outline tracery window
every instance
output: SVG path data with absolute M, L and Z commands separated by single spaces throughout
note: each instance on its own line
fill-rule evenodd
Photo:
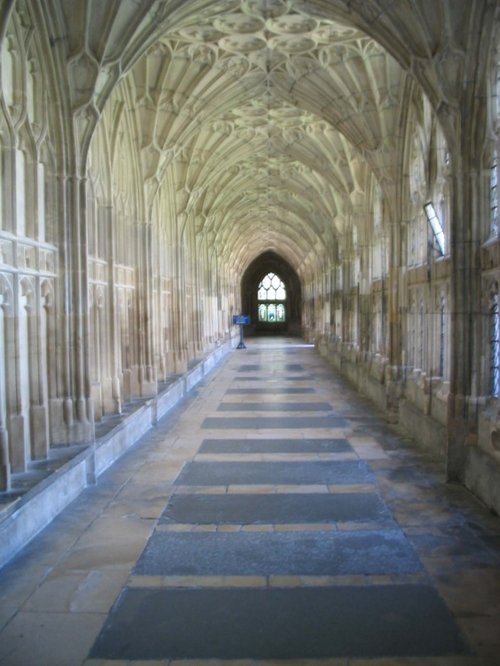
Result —
M 490 395 L 498 397 L 500 392 L 500 317 L 499 298 L 498 294 L 494 294 L 492 298 L 492 303 L 490 309 L 490 315 L 489 317 L 490 323 Z
M 495 135 L 494 143 L 491 147 L 491 151 L 489 159 L 489 218 L 488 223 L 489 238 L 496 238 L 500 235 L 499 218 L 499 207 L 498 172 L 499 166 L 498 161 L 498 157 L 500 149 L 500 40 L 499 40 L 492 65 L 491 86 L 492 93 L 491 102 L 491 109 L 492 125 L 494 129 Z
M 490 167 L 490 184 L 489 188 L 490 194 L 490 237 L 493 238 L 497 237 L 499 233 L 498 204 L 498 162 L 496 156 Z
M 258 320 L 262 322 L 275 323 L 281 323 L 286 321 L 286 309 L 284 301 L 286 300 L 286 288 L 281 278 L 270 271 L 262 280 L 259 284 L 257 297 L 259 302 L 258 307 Z

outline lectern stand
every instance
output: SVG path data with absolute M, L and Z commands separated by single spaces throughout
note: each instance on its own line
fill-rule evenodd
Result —
M 246 349 L 246 346 L 244 342 L 243 327 L 250 324 L 250 317 L 247 315 L 233 315 L 233 325 L 239 325 L 240 329 L 240 339 L 239 343 L 236 348 L 239 349 Z

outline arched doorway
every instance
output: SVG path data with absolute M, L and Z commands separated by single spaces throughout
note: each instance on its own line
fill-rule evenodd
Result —
M 242 304 L 243 312 L 251 316 L 251 324 L 247 334 L 260 334 L 301 335 L 301 290 L 299 278 L 291 266 L 276 253 L 269 251 L 257 257 L 249 266 L 242 279 Z

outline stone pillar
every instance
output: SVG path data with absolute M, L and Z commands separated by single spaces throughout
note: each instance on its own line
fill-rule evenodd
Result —
M 456 79 L 442 77 L 443 88 L 447 89 L 450 106 L 443 103 L 437 113 L 445 130 L 451 151 L 451 166 L 453 181 L 451 215 L 452 224 L 451 243 L 451 352 L 450 359 L 451 373 L 448 403 L 446 474 L 449 480 L 463 481 L 468 447 L 477 434 L 477 397 L 480 390 L 481 362 L 478 352 L 481 303 L 481 262 L 480 258 L 481 236 L 482 191 L 480 177 L 488 120 L 488 60 L 485 56 L 494 37 L 498 8 L 495 3 L 480 3 L 471 15 L 466 48 L 465 69 L 461 74 L 453 57 L 443 57 L 439 65 L 442 72 L 455 75 Z
M 11 321 L 7 329 L 7 357 L 11 363 L 11 369 L 10 376 L 13 381 L 8 384 L 10 410 L 9 423 L 10 458 L 13 472 L 25 472 L 31 456 L 30 420 L 31 392 L 31 369 L 30 362 L 33 358 L 29 337 L 33 303 L 33 295 L 31 287 L 31 281 L 27 278 L 18 278 L 14 284 L 15 301 Z
M 115 285 L 115 260 L 116 246 L 115 239 L 116 233 L 113 221 L 113 209 L 111 205 L 100 206 L 98 222 L 104 224 L 108 232 L 107 259 L 107 280 L 109 329 L 107 333 L 109 348 L 109 357 L 101 361 L 101 383 L 104 379 L 102 376 L 103 372 L 109 371 L 109 375 L 106 379 L 106 388 L 104 398 L 104 412 L 109 413 L 121 413 L 123 399 L 119 375 L 120 371 L 120 333 L 119 310 Z
M 451 240 L 451 290 L 452 300 L 451 323 L 451 373 L 450 392 L 448 402 L 448 420 L 447 429 L 448 439 L 446 468 L 448 480 L 463 481 L 466 447 L 471 435 L 477 428 L 477 407 L 471 397 L 478 387 L 473 385 L 474 378 L 480 370 L 479 355 L 475 351 L 475 328 L 480 318 L 481 290 L 480 253 L 480 240 L 475 238 L 473 221 L 476 213 L 473 208 L 474 193 L 479 191 L 479 177 L 471 171 L 469 166 L 455 170 L 455 184 L 453 195 L 452 217 L 454 230 Z
M 8 433 L 5 422 L 7 407 L 6 384 L 7 375 L 4 368 L 0 368 L 0 491 L 6 491 L 10 490 L 11 482 L 11 476 Z M 7 299 L 1 288 L 2 284 L 0 280 L 0 334 L 2 337 L 0 340 L 0 358 L 6 358 L 4 347 L 5 343 L 5 332 L 4 327 L 6 316 L 5 316 L 8 304 Z
M 192 277 L 194 287 L 192 291 L 192 309 L 194 336 L 194 346 L 196 358 L 200 356 L 204 353 L 203 332 L 203 315 L 204 301 L 205 285 L 201 283 L 204 274 L 203 271 L 204 265 L 201 263 L 203 238 L 195 238 L 194 243 L 196 254 L 192 263 Z
M 45 300 L 38 287 L 34 305 L 34 310 L 32 314 L 32 325 L 30 329 L 30 355 L 31 359 L 30 366 L 31 394 L 30 417 L 31 447 L 31 456 L 34 461 L 47 458 L 50 446 L 48 416 L 47 388 L 46 349 L 44 322 Z
M 389 324 L 387 357 L 389 358 L 389 364 L 394 367 L 398 367 L 402 365 L 402 338 L 401 306 L 400 299 L 400 282 L 402 278 L 401 259 L 401 224 L 390 224 L 391 233 L 389 241 L 390 245 L 388 283 L 388 300 L 386 316 Z
M 184 267 L 184 246 L 180 244 L 176 244 L 172 249 L 173 256 L 174 274 L 172 285 L 172 343 L 174 358 L 174 373 L 181 374 L 187 370 L 187 330 L 185 312 L 185 290 Z
M 76 369 L 76 391 L 75 400 L 77 417 L 82 427 L 82 435 L 93 439 L 93 406 L 91 396 L 89 346 L 90 342 L 88 292 L 89 283 L 88 276 L 88 255 L 86 205 L 86 178 L 77 178 L 75 182 L 76 208 L 78 208 L 77 218 L 79 234 L 74 247 L 75 260 L 78 276 L 74 274 L 75 313 L 76 355 L 75 361 Z
M 58 361 L 61 365 L 59 372 L 61 385 L 60 396 L 52 400 L 51 416 L 58 420 L 58 424 L 50 424 L 54 443 L 61 443 L 91 441 L 94 437 L 94 419 L 90 385 L 89 331 L 88 308 L 87 236 L 85 216 L 86 188 L 85 180 L 76 175 L 61 179 L 61 216 L 65 221 L 60 230 L 60 241 L 61 253 L 59 266 L 62 276 L 60 290 L 61 298 L 58 304 L 56 316 L 61 340 Z
M 140 277 L 136 283 L 137 295 L 137 309 L 139 324 L 139 383 L 142 396 L 153 396 L 157 393 L 156 373 L 153 349 L 153 282 L 152 259 L 152 225 L 140 223 L 136 226 L 137 236 L 137 246 L 139 250 L 138 263 L 138 270 Z

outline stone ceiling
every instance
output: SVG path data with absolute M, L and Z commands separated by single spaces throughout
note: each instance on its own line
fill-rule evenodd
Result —
M 102 0 L 99 11 L 83 2 L 61 3 L 63 10 L 72 4 L 74 15 L 65 14 L 74 84 L 74 106 L 83 109 L 81 126 L 84 137 L 91 107 L 99 114 L 118 83 L 129 82 L 140 124 L 142 160 L 150 198 L 160 186 L 168 169 L 175 163 L 177 214 L 228 256 L 242 271 L 259 253 L 271 249 L 281 254 L 297 269 L 330 248 L 355 218 L 360 199 L 368 194 L 372 173 L 389 195 L 397 177 L 400 122 L 409 76 L 426 81 L 436 107 L 441 97 L 453 109 L 453 81 L 460 75 L 448 67 L 442 79 L 448 81 L 448 91 L 443 89 L 436 74 L 452 48 L 454 64 L 465 50 L 465 37 L 456 31 L 466 12 L 472 10 L 475 0 L 433 3 L 369 0 L 246 0 L 142 2 Z M 87 23 L 88 39 L 85 47 L 74 26 L 78 18 Z M 90 65 L 95 66 L 95 86 L 89 100 Z M 384 41 L 394 45 L 393 56 L 379 43 Z M 100 24 L 99 38 L 92 31 Z M 377 41 L 367 33 L 378 33 Z

